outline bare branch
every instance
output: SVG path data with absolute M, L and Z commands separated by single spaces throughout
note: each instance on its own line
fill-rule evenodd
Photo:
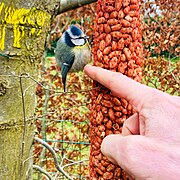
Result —
M 65 12 L 71 10 L 75 9 L 82 6 L 92 3 L 98 1 L 96 0 L 61 0 L 60 3 L 59 13 Z
M 35 169 L 39 171 L 43 174 L 50 180 L 52 180 L 52 178 L 50 174 L 45 170 L 39 166 L 35 165 L 31 166 L 34 168 L 32 169 Z
M 36 9 L 40 9 L 45 11 L 49 13 L 49 15 L 50 13 L 53 19 L 56 15 L 57 15 L 67 11 L 72 10 L 85 5 L 96 2 L 98 0 L 48 0 L 44 1 L 40 0 L 35 0 L 35 1 L 31 6 L 31 8 L 35 7 Z
M 24 151 L 25 138 L 26 132 L 26 127 L 27 129 L 26 123 L 27 125 L 26 120 L 26 116 L 25 103 L 24 96 L 23 87 L 22 78 L 24 75 L 25 74 L 21 74 L 20 79 L 20 85 L 22 100 L 23 115 L 24 124 L 23 125 L 23 129 L 22 142 L 21 157 L 20 171 L 19 169 L 20 173 L 20 177 L 22 178 L 22 176 L 23 172 L 21 171 L 23 164 L 23 163 L 22 159 L 23 161 Z M 26 77 L 26 74 L 25 75 Z
M 29 74 L 27 73 L 23 74 L 25 75 L 0 75 L 0 77 L 15 77 L 22 78 L 20 77 L 25 78 L 29 78 L 36 83 L 42 87 L 43 87 L 44 90 L 48 90 L 56 93 L 56 95 L 63 94 L 71 94 L 75 93 L 79 92 L 78 93 L 91 91 L 97 89 L 101 88 L 100 87 L 96 87 L 82 90 L 72 91 L 68 91 L 66 92 L 52 89 L 46 88 L 43 84 L 39 82 Z
M 64 169 L 66 167 L 71 166 L 77 164 L 83 163 L 84 162 L 89 160 L 87 159 L 83 159 L 85 160 L 75 161 L 71 161 L 71 163 L 67 164 L 61 167 Z M 67 158 L 66 157 L 66 159 L 67 159 Z M 69 159 L 68 160 L 70 161 Z
M 34 137 L 34 141 L 35 140 L 47 148 L 51 153 L 53 157 L 56 169 L 60 172 L 67 178 L 71 180 L 73 180 L 73 178 L 68 175 L 59 164 L 58 161 L 57 156 L 56 158 L 56 154 L 52 147 L 47 143 L 41 139 L 37 137 Z

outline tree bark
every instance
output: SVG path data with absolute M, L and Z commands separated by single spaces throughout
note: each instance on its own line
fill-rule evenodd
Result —
M 50 14 L 54 16 L 67 11 L 75 9 L 84 5 L 85 5 L 98 1 L 96 0 L 47 0 L 49 1 L 36 0 L 34 6 L 35 7 L 38 9 L 44 10 Z
M 21 179 L 30 179 L 31 175 L 32 157 L 32 145 L 34 128 L 33 121 L 33 117 L 35 106 L 35 82 L 32 81 L 31 77 L 35 78 L 38 74 L 38 65 L 42 56 L 47 30 L 49 29 L 50 15 L 44 11 L 38 10 L 31 8 L 33 1 L 29 1 L 28 6 L 25 1 L 21 3 L 17 0 L 5 1 L 0 3 L 0 22 L 1 20 L 0 29 L 1 36 L 0 45 L 1 52 L 0 61 L 0 134 L 0 152 L 1 156 L 0 161 L 0 175 L 1 179 L 10 179 L 14 180 Z
M 98 1 L 96 0 L 82 0 L 84 1 L 80 0 L 61 0 L 59 12 L 61 13 L 66 11 L 74 9 L 82 6 L 85 5 Z

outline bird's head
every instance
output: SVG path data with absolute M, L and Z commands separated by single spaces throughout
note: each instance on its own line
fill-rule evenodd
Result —
M 87 37 L 82 30 L 78 27 L 74 25 L 71 25 L 65 32 L 65 41 L 67 45 L 71 47 L 78 46 L 84 46 L 82 45 L 86 44 L 87 40 Z

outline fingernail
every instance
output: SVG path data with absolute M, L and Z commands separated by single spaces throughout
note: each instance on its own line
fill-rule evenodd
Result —
M 91 67 L 91 65 L 86 65 L 84 68 L 84 73 L 85 71 L 86 75 Z
M 87 64 L 84 68 L 84 69 L 88 69 L 92 67 L 92 65 Z
M 87 65 L 84 67 L 84 71 L 90 78 L 94 79 L 94 67 L 91 65 Z

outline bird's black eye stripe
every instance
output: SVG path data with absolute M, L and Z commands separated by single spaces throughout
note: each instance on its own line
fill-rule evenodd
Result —
M 70 38 L 74 40 L 81 39 L 87 40 L 87 36 L 83 37 L 73 38 Z
M 76 46 L 71 42 L 70 38 L 71 40 L 71 38 L 68 32 L 65 32 L 65 41 L 68 46 L 72 47 Z

